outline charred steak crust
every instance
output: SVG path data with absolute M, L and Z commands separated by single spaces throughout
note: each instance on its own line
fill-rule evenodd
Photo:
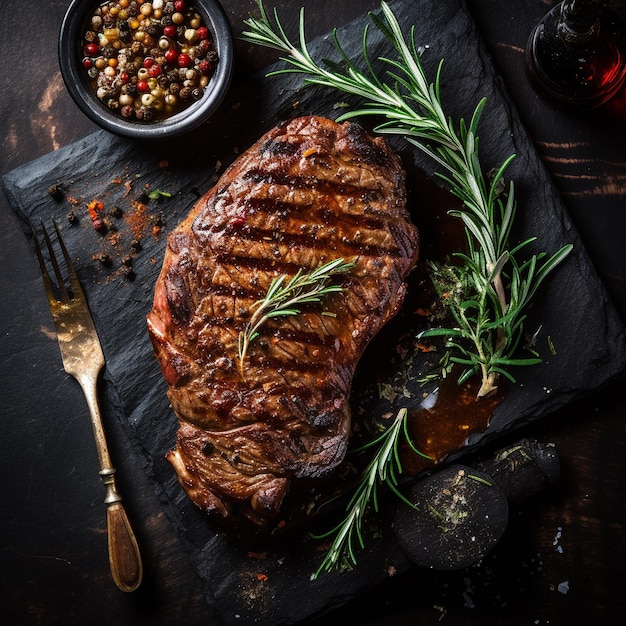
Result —
M 350 427 L 349 395 L 356 364 L 372 337 L 397 311 L 405 295 L 405 278 L 418 259 L 419 237 L 406 209 L 404 173 L 399 160 L 382 138 L 369 136 L 360 126 L 316 117 L 303 117 L 284 123 L 266 134 L 227 169 L 217 184 L 199 200 L 186 219 L 170 234 L 163 266 L 155 288 L 154 305 L 147 319 L 149 334 L 168 386 L 168 395 L 180 424 L 175 449 L 167 455 L 192 502 L 225 521 L 242 516 L 261 526 L 276 516 L 291 480 L 327 476 L 344 458 Z M 347 275 L 335 277 L 345 290 L 303 310 L 299 316 L 277 318 L 265 324 L 249 350 L 242 379 L 237 360 L 238 335 L 250 317 L 254 302 L 263 297 L 274 277 L 310 270 L 339 257 L 357 262 Z

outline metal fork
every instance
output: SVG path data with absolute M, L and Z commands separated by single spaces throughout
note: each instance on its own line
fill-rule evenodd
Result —
M 33 234 L 36 252 L 57 335 L 65 371 L 76 379 L 83 390 L 89 409 L 95 437 L 100 467 L 99 473 L 106 489 L 104 502 L 107 506 L 108 548 L 112 578 L 119 589 L 126 592 L 134 591 L 141 583 L 143 572 L 142 562 L 135 535 L 128 518 L 115 483 L 115 470 L 111 462 L 101 417 L 97 393 L 97 380 L 105 362 L 102 350 L 84 293 L 57 225 L 52 222 L 69 276 L 69 288 L 65 285 L 60 266 L 54 251 L 51 239 L 43 223 L 41 229 L 56 281 L 55 286 L 48 272 L 38 237 L 33 228 Z

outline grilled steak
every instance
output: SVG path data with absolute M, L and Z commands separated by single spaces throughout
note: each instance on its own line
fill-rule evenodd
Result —
M 371 138 L 359 125 L 348 123 L 341 125 L 320 117 L 302 117 L 281 125 L 264 136 L 227 169 L 217 184 L 199 200 L 187 218 L 171 233 L 148 322 L 150 336 L 168 386 L 168 395 L 180 424 L 175 450 L 167 454 L 185 491 L 198 507 L 225 520 L 244 517 L 261 526 L 276 516 L 291 481 L 326 476 L 344 459 L 350 428 L 349 396 L 355 367 L 364 350 L 381 326 L 397 312 L 405 293 L 405 277 L 417 261 L 418 233 L 405 208 L 404 174 L 399 161 L 381 137 Z M 238 361 L 238 337 L 274 278 L 312 270 L 339 257 L 357 264 L 346 274 L 332 277 L 345 291 L 325 296 L 321 302 L 305 305 L 299 315 L 268 320 L 250 345 L 242 376 Z

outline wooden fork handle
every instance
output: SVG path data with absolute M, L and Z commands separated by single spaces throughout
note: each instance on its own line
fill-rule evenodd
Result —
M 96 442 L 97 451 L 101 468 L 99 472 L 101 479 L 106 488 L 106 492 L 104 501 L 107 507 L 108 549 L 111 574 L 115 584 L 121 591 L 131 592 L 137 589 L 141 583 L 143 575 L 143 565 L 136 537 L 122 503 L 122 498 L 117 490 L 115 480 L 115 470 L 111 462 L 101 417 L 97 394 L 97 372 L 94 369 L 76 377 L 83 389 L 89 409 Z
M 111 574 L 116 585 L 121 591 L 128 592 L 135 591 L 141 583 L 143 575 L 143 565 L 137 541 L 134 532 L 115 486 L 114 469 L 110 468 L 100 471 L 101 478 L 107 489 L 105 500 L 107 507 L 108 550 Z
M 113 579 L 118 588 L 125 592 L 131 592 L 137 589 L 141 583 L 143 572 L 143 567 L 136 539 L 125 510 L 121 502 L 117 502 L 108 506 L 107 511 L 108 540 L 110 568 Z

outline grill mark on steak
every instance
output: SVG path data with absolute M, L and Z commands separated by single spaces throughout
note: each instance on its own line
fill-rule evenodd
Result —
M 387 233 L 387 229 L 394 232 L 398 229 L 384 217 L 363 219 L 363 215 L 367 208 L 356 202 L 352 203 L 356 208 L 357 213 L 351 214 L 345 210 L 351 205 L 344 196 L 341 200 L 346 206 L 338 206 L 339 202 L 332 202 L 335 206 L 325 205 L 312 209 L 308 197 L 304 205 L 299 205 L 294 202 L 274 201 L 272 197 L 259 199 L 254 197 L 247 201 L 243 211 L 232 220 L 214 223 L 211 235 L 222 232 L 225 237 L 236 236 L 240 242 L 251 241 L 273 243 L 280 246 L 321 249 L 326 248 L 330 239 L 337 239 L 345 249 L 341 254 L 353 256 L 357 253 L 375 256 L 386 254 L 395 255 L 399 253 L 393 240 Z M 279 249 L 275 256 L 279 258 L 283 255 Z M 377 209 L 371 208 L 370 212 L 374 213 Z
M 261 169 L 249 169 L 242 178 L 247 181 L 269 185 L 278 185 L 296 190 L 309 189 L 318 190 L 325 194 L 347 196 L 357 196 L 364 200 L 374 200 L 381 199 L 381 190 L 377 186 L 369 187 L 348 182 L 329 179 L 319 176 L 295 176 L 284 170 L 276 169 L 269 171 Z
M 328 475 L 344 459 L 350 427 L 349 397 L 352 379 L 360 355 L 381 326 L 396 313 L 405 295 L 404 278 L 416 262 L 419 239 L 405 206 L 404 175 L 398 159 L 381 138 L 372 138 L 354 124 L 339 125 L 319 117 L 293 119 L 269 132 L 229 167 L 215 187 L 200 198 L 186 219 L 170 234 L 163 267 L 155 289 L 154 307 L 148 317 L 149 334 L 168 385 L 168 396 L 180 424 L 175 448 L 167 455 L 189 497 L 202 509 L 222 520 L 234 521 L 242 517 L 262 526 L 276 515 L 291 481 Z M 322 302 L 304 306 L 298 316 L 268 320 L 250 346 L 242 378 L 237 357 L 238 336 L 274 278 L 310 270 L 338 257 L 357 261 L 355 266 L 346 276 L 334 277 L 345 292 L 328 296 Z
M 266 335 L 271 333 L 275 340 L 285 344 L 292 343 L 303 346 L 307 346 L 312 349 L 312 354 L 308 355 L 311 358 L 318 357 L 316 353 L 330 353 L 335 351 L 335 338 L 328 332 L 322 334 L 301 328 L 287 328 L 280 322 L 272 324 L 270 320 L 264 327 L 264 334 Z M 249 315 L 239 319 L 214 317 L 204 320 L 203 325 L 206 329 L 211 328 L 220 327 L 234 329 L 237 333 L 245 328 Z M 258 343 L 259 347 L 262 351 L 267 351 L 270 347 L 265 339 L 260 339 Z
M 205 429 L 216 437 L 221 431 L 225 436 L 234 429 L 243 427 L 244 425 L 260 423 L 273 428 L 287 429 L 294 434 L 303 433 L 311 435 L 324 428 L 336 419 L 336 404 L 335 400 L 337 393 L 345 393 L 345 383 L 340 388 L 335 384 L 324 385 L 313 391 L 303 378 L 299 376 L 297 381 L 285 381 L 270 383 L 259 393 L 250 393 L 242 386 L 217 395 L 209 396 L 217 417 L 215 428 Z M 238 411 L 243 397 L 254 410 L 243 412 Z M 280 404 L 283 410 L 280 414 L 267 408 L 274 403 Z M 232 419 L 234 411 L 238 413 L 236 419 Z M 314 405 L 310 402 L 314 397 L 316 401 Z
M 311 211 L 312 215 L 318 215 L 320 224 L 332 216 L 325 207 L 319 207 L 316 214 L 314 203 L 310 202 L 303 205 L 299 205 L 292 202 L 287 202 L 271 197 L 251 197 L 245 202 L 248 211 L 243 219 L 248 225 L 259 213 L 265 218 L 271 215 L 279 216 L 289 227 L 292 223 L 286 218 L 294 218 L 294 213 L 303 210 Z M 360 201 L 359 206 L 360 213 L 351 214 L 344 212 L 339 216 L 343 222 L 357 228 L 374 231 L 383 229 L 387 224 L 386 215 L 381 215 L 377 218 L 373 215 L 368 216 L 364 212 L 366 207 Z M 296 232 L 298 228 L 315 226 L 309 222 L 296 223 L 292 231 Z M 353 196 L 348 196 L 343 199 L 347 208 L 356 201 Z
M 278 252 L 274 254 L 278 258 L 285 256 L 285 250 L 295 247 L 302 248 L 310 248 L 316 250 L 328 249 L 329 240 L 333 237 L 333 233 L 326 233 L 322 230 L 314 234 L 280 233 L 274 237 L 272 230 L 245 227 L 237 231 L 238 239 L 242 242 L 264 240 L 269 244 L 273 244 Z M 391 256 L 401 256 L 403 252 L 395 247 L 365 243 L 360 238 L 353 240 L 340 238 L 340 248 L 337 252 L 337 256 L 349 257 L 360 256 L 378 257 L 383 254 Z M 251 260 L 241 256 L 233 259 L 233 264 L 247 264 Z
M 350 147 L 353 152 L 366 162 L 381 168 L 387 167 L 388 163 L 388 152 L 381 147 L 381 145 L 371 141 L 371 138 L 362 127 L 356 124 L 349 124 L 346 130 L 346 137 L 350 144 Z

